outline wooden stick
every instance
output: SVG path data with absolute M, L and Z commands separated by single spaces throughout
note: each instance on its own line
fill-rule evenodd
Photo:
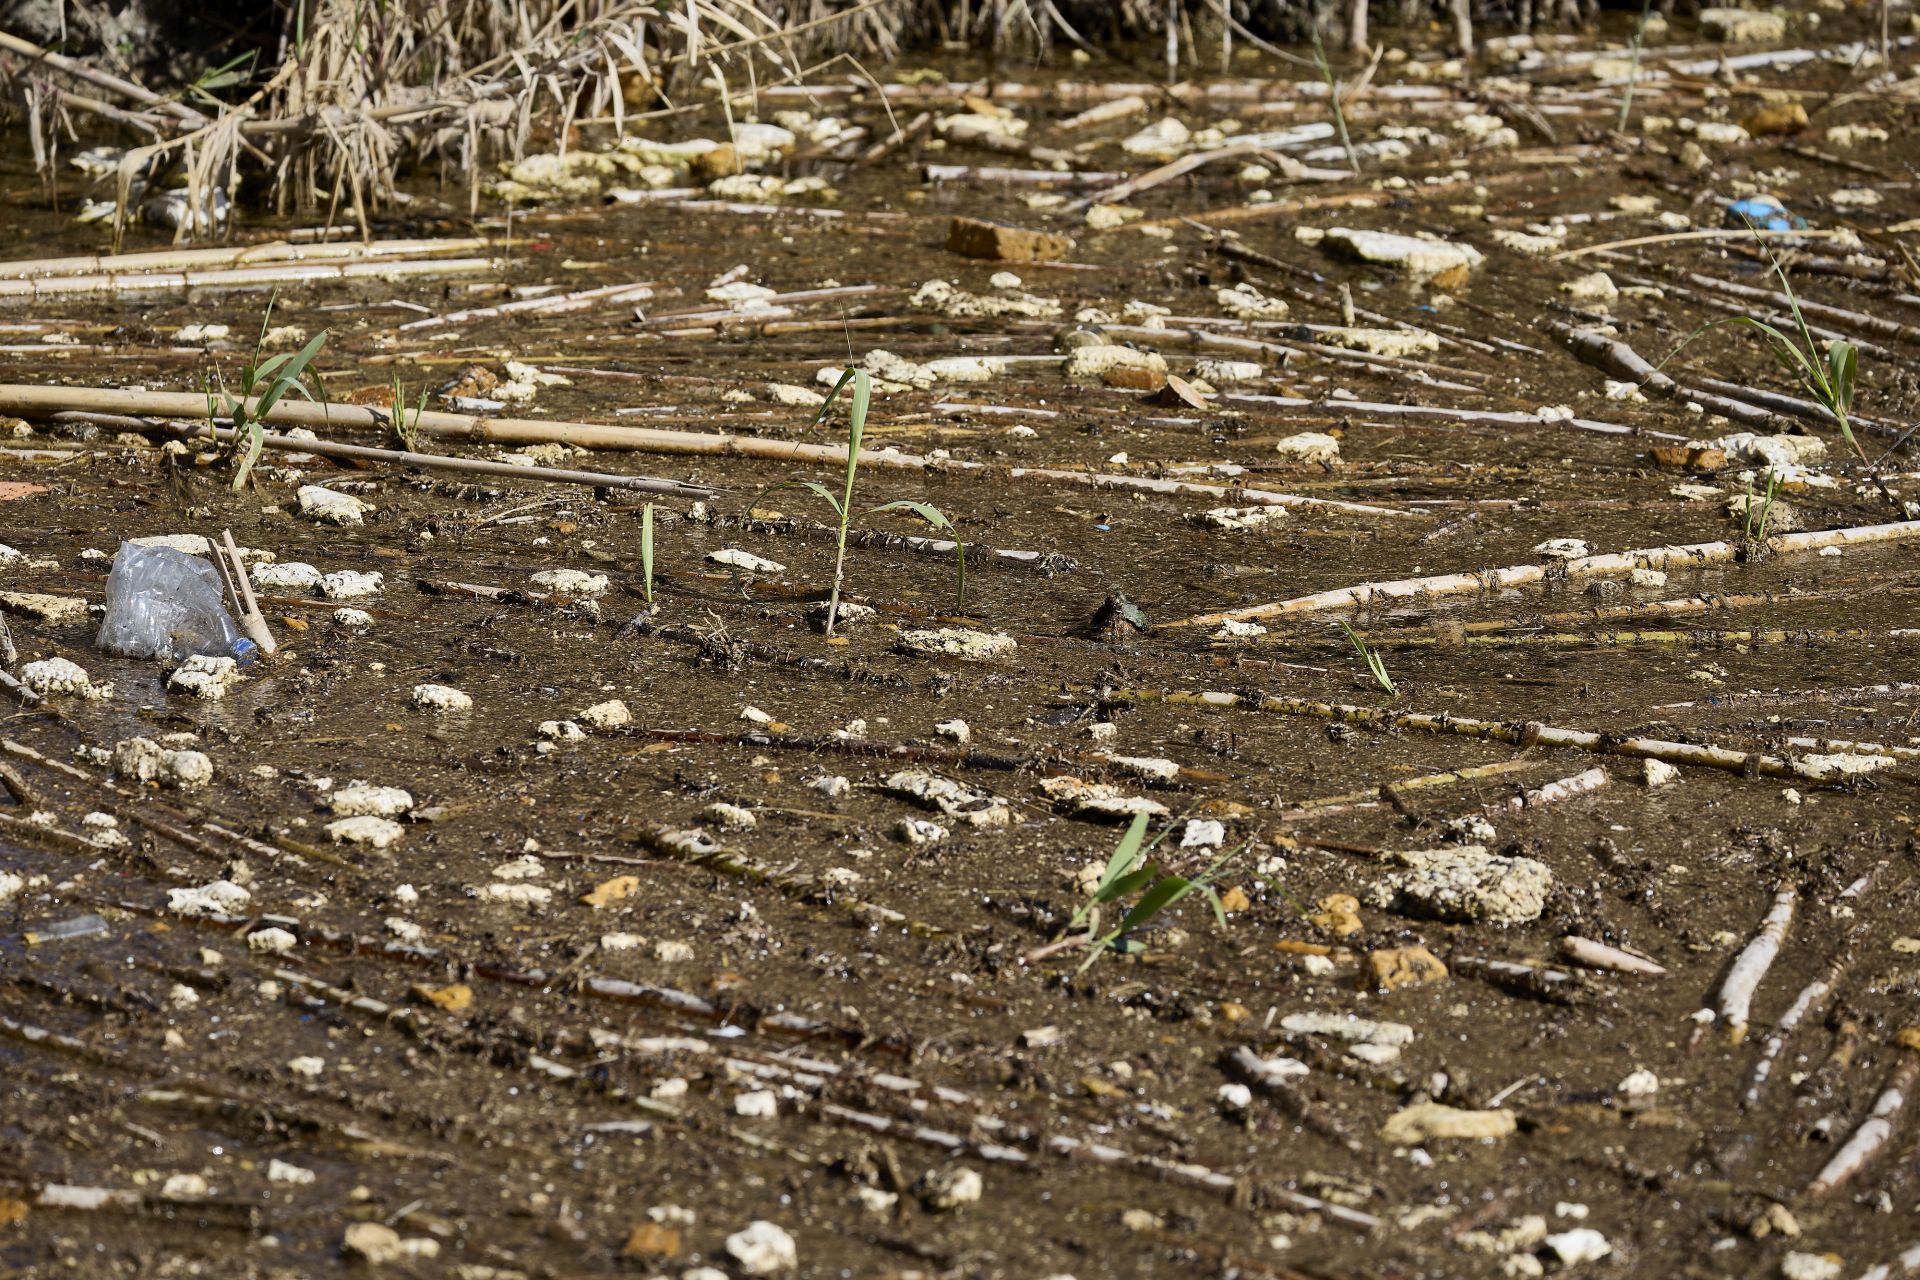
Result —
M 1635 569 L 1687 568 L 1733 562 L 1743 549 L 1738 543 L 1718 542 L 1643 549 L 1581 557 L 1552 566 L 1533 564 L 1359 585 L 1286 600 L 1171 621 L 1160 626 L 1216 628 L 1224 622 L 1319 613 L 1390 603 L 1480 593 L 1552 580 L 1623 576 Z M 1877 525 L 1776 535 L 1767 538 L 1765 545 L 1777 554 L 1792 554 L 1830 547 L 1920 538 L 1920 519 Z M 0 409 L 7 408 L 4 388 L 0 388 Z
M 1683 386 L 1648 362 L 1625 343 L 1592 329 L 1550 320 L 1544 327 L 1563 340 L 1581 361 L 1620 378 L 1631 381 L 1652 394 L 1668 400 L 1691 400 L 1733 419 L 1774 432 L 1784 432 L 1790 425 L 1780 415 L 1768 409 L 1734 398 Z
M 469 254 L 487 250 L 490 242 L 483 238 L 459 238 L 304 244 L 276 240 L 258 244 L 197 249 L 175 249 L 122 254 L 87 255 L 59 258 L 0 262 L 0 279 L 11 280 L 90 274 L 110 275 L 281 263 L 400 258 Z
M 1742 1109 L 1750 1110 L 1761 1102 L 1770 1084 L 1774 1068 L 1798 1026 L 1810 1016 L 1818 1017 L 1830 1001 L 1853 960 L 1854 949 L 1860 930 L 1856 928 L 1822 971 L 1802 989 L 1791 1006 L 1782 1014 L 1762 1046 L 1760 1057 L 1753 1067 L 1747 1088 L 1741 1099 Z

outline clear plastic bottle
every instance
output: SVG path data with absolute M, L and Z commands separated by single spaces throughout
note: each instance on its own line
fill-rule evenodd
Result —
M 256 657 L 256 647 L 239 629 L 225 606 L 225 592 L 217 570 L 207 559 L 165 547 L 142 547 L 122 542 L 106 584 L 106 613 L 95 645 L 104 652 L 118 656 L 178 662 L 192 655 L 232 656 L 245 666 Z

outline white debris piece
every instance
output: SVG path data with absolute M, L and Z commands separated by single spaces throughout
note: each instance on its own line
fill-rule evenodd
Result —
M 330 600 L 361 599 L 380 594 L 384 589 L 384 576 L 380 572 L 340 571 L 324 575 L 319 585 L 323 596 Z
M 284 591 L 309 592 L 319 587 L 323 576 L 315 566 L 302 562 L 279 563 L 254 565 L 250 573 L 256 586 L 263 589 Z
M 559 721 L 550 720 L 541 722 L 536 730 L 540 737 L 552 741 L 563 741 L 567 742 L 584 740 L 586 736 L 585 731 L 575 722 L 571 720 Z
M 343 607 L 332 612 L 331 618 L 335 625 L 356 630 L 363 630 L 371 626 L 373 621 L 372 615 L 364 610 L 348 607 Z
M 441 712 L 463 712 L 471 710 L 473 703 L 471 696 L 456 688 L 432 683 L 426 683 L 414 686 L 411 695 L 412 704 L 420 709 Z
M 332 792 L 329 798 L 330 811 L 339 816 L 348 817 L 370 816 L 389 818 L 408 812 L 413 808 L 414 799 L 408 791 L 397 787 L 359 783 Z
M 1290 311 L 1289 304 L 1283 299 L 1268 297 L 1251 284 L 1243 282 L 1232 287 L 1216 289 L 1216 302 L 1229 315 L 1238 319 L 1253 321 L 1281 320 L 1287 317 Z
M 921 770 L 903 770 L 888 776 L 881 784 L 882 790 L 939 812 L 949 818 L 977 827 L 1007 826 L 1011 821 L 1011 809 L 1000 797 L 957 781 Z
M 1165 117 L 1122 140 L 1121 148 L 1130 155 L 1163 159 L 1170 159 L 1180 154 L 1192 140 L 1192 131 L 1177 118 Z
M 1405 358 L 1438 351 L 1440 344 L 1438 336 L 1432 332 L 1416 329 L 1391 329 L 1371 327 L 1330 327 L 1314 331 L 1314 340 L 1321 344 L 1349 350 L 1355 350 L 1382 357 Z
M 366 814 L 343 818 L 327 823 L 323 830 L 333 842 L 366 845 L 377 850 L 384 850 L 398 841 L 404 833 L 404 827 L 389 818 Z
M 1643 1068 L 1633 1071 L 1616 1086 L 1617 1093 L 1634 1097 L 1643 1097 L 1653 1095 L 1659 1091 L 1660 1084 L 1658 1076 L 1652 1071 Z
M 737 1115 L 748 1118 L 772 1118 L 778 1114 L 778 1096 L 771 1090 L 764 1089 L 745 1092 L 734 1096 L 734 1110 Z
M 1479 921 L 1503 924 L 1530 921 L 1541 915 L 1553 877 L 1549 868 L 1534 859 L 1489 854 L 1484 846 L 1466 845 L 1449 848 L 1403 852 L 1391 856 L 1409 869 L 1383 878 L 1368 891 L 1371 905 L 1398 908 L 1420 916 L 1453 921 Z
M 224 879 L 201 886 L 168 889 L 168 909 L 187 916 L 223 916 L 236 915 L 243 911 L 251 900 L 250 890 Z
M 1112 784 L 1088 783 L 1076 777 L 1063 775 L 1041 780 L 1038 787 L 1050 800 L 1064 804 L 1075 814 L 1107 819 L 1121 819 L 1144 813 L 1150 816 L 1165 816 L 1168 812 L 1166 806 L 1147 797 L 1128 795 Z
M 1620 291 L 1606 272 L 1597 271 L 1560 284 L 1560 290 L 1575 302 L 1592 305 L 1610 303 L 1619 297 Z
M 778 1275 L 796 1268 L 798 1264 L 797 1247 L 793 1238 L 786 1230 L 769 1221 L 757 1220 L 745 1228 L 726 1237 L 725 1250 L 743 1275 L 753 1277 Z
M 980 661 L 1011 656 L 1017 648 L 1017 640 L 1005 634 L 985 632 L 967 628 L 940 628 L 901 631 L 898 644 L 904 651 L 929 656 L 942 656 Z
M 63 657 L 54 657 L 27 663 L 20 668 L 19 679 L 28 689 L 43 696 L 72 695 L 91 700 L 103 700 L 112 696 L 113 684 L 94 685 L 86 671 L 78 665 Z
M 630 724 L 633 719 L 631 711 L 623 701 L 615 699 L 593 705 L 578 713 L 577 721 L 589 727 L 599 729 L 612 729 Z
M 605 575 L 588 573 L 579 570 L 562 568 L 537 572 L 531 576 L 531 581 L 535 586 L 556 594 L 575 597 L 595 597 L 605 594 L 610 582 Z
M 316 1182 L 318 1176 L 312 1170 L 276 1159 L 270 1159 L 267 1171 L 268 1182 L 289 1185 L 310 1185 Z
M 1774 12 L 1733 8 L 1709 8 L 1698 11 L 1698 19 L 1702 33 L 1710 40 L 1737 44 L 1778 42 L 1785 38 L 1786 22 L 1784 17 Z
M 1318 432 L 1302 432 L 1281 439 L 1275 446 L 1275 453 L 1287 460 L 1304 464 L 1326 464 L 1337 463 L 1340 459 L 1340 443 L 1334 436 Z
M 1541 1246 L 1563 1267 L 1596 1261 L 1609 1255 L 1613 1249 L 1602 1233 L 1592 1228 L 1583 1227 L 1547 1236 Z
M 199 751 L 164 748 L 150 738 L 137 737 L 117 742 L 112 751 L 112 764 L 116 774 L 143 783 L 150 782 L 191 791 L 212 782 L 214 771 L 211 760 Z
M 293 933 L 278 927 L 268 927 L 249 934 L 246 939 L 249 950 L 256 953 L 283 954 L 290 952 L 298 945 L 298 939 Z
M 1058 318 L 1062 310 L 1058 302 L 1026 293 L 1013 294 L 977 295 L 961 290 L 948 281 L 936 279 L 925 282 L 909 301 L 916 310 L 938 312 L 954 319 L 990 318 L 1008 316 L 1039 319 Z
M 520 883 L 496 883 L 487 884 L 481 891 L 482 896 L 492 901 L 524 906 L 544 906 L 552 900 L 553 891 L 543 886 Z
M 750 809 L 724 802 L 715 802 L 702 811 L 701 817 L 719 828 L 734 830 L 753 830 L 758 826 L 757 818 Z
M 1076 380 L 1097 380 L 1109 371 L 1118 368 L 1136 369 L 1164 375 L 1168 367 L 1164 357 L 1157 353 L 1115 344 L 1095 344 L 1077 348 L 1067 358 L 1063 369 L 1067 377 Z
M 929 820 L 909 817 L 901 819 L 895 828 L 896 833 L 906 844 L 920 846 L 937 843 L 946 839 L 950 834 L 948 828 Z
M 1192 370 L 1193 376 L 1216 386 L 1241 382 L 1257 381 L 1265 376 L 1265 367 L 1258 362 L 1229 360 L 1212 358 L 1201 358 L 1196 361 Z
M 1212 848 L 1224 844 L 1226 833 L 1225 823 L 1212 819 L 1189 818 L 1184 826 L 1179 848 Z
M 1646 785 L 1650 788 L 1656 788 L 1668 785 L 1679 780 L 1680 769 L 1662 760 L 1649 758 L 1644 762 L 1643 777 Z
M 1792 1251 L 1783 1256 L 1780 1265 L 1781 1280 L 1837 1280 L 1843 1273 L 1842 1261 L 1834 1255 Z M 1885 1274 L 1876 1270 L 1864 1273 L 1868 1275 Z
M 1533 547 L 1533 552 L 1547 559 L 1560 560 L 1571 560 L 1586 557 L 1592 554 L 1592 546 L 1583 540 L 1575 538 L 1565 537 L 1549 539 Z
M 958 718 L 934 724 L 934 731 L 941 736 L 962 745 L 970 743 L 972 735 L 970 725 L 965 721 Z
M 728 548 L 709 553 L 707 559 L 711 562 L 750 573 L 775 574 L 785 572 L 786 566 L 777 562 L 757 556 L 740 549 Z
M 918 1191 L 921 1199 L 928 1209 L 935 1212 L 948 1212 L 979 1201 L 984 1191 L 984 1180 L 977 1171 L 964 1166 L 955 1165 L 937 1169 L 931 1169 L 919 1180 Z
M 1288 514 L 1285 508 L 1272 505 L 1249 507 L 1222 507 L 1205 510 L 1188 517 L 1193 522 L 1219 531 L 1243 531 L 1257 528 L 1267 524 L 1286 519 Z
M 233 657 L 200 655 L 191 655 L 168 678 L 168 688 L 189 694 L 203 700 L 222 700 L 230 686 L 240 683 L 242 678 L 237 661 Z
M 362 524 L 366 513 L 373 508 L 355 496 L 341 493 L 316 485 L 301 486 L 297 492 L 301 514 L 317 521 L 342 526 L 356 526 Z
M 1326 230 L 1323 243 L 1361 261 L 1400 268 L 1419 281 L 1436 281 L 1449 285 L 1464 282 L 1466 275 L 1483 261 L 1483 255 L 1471 246 L 1384 232 L 1334 227 Z

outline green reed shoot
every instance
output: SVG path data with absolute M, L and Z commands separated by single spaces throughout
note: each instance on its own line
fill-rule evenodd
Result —
M 1129 936 L 1187 897 L 1198 892 L 1208 900 L 1219 923 L 1225 927 L 1224 910 L 1214 886 L 1222 869 L 1245 848 L 1223 853 L 1194 878 L 1162 872 L 1158 866 L 1145 862 L 1147 855 L 1167 832 L 1146 843 L 1147 814 L 1135 814 L 1109 859 L 1089 901 L 1077 909 L 1068 926 L 1069 934 L 1085 927 L 1087 942 L 1086 955 L 1077 973 L 1085 973 L 1109 948 L 1132 954 L 1145 948 Z M 1101 908 L 1138 895 L 1114 928 L 1101 932 Z
M 832 636 L 844 583 L 844 567 L 847 537 L 853 513 L 852 502 L 859 464 L 859 455 L 872 395 L 870 375 L 865 370 L 849 369 L 842 373 L 811 425 L 820 424 L 843 389 L 851 385 L 848 445 L 842 489 L 838 497 L 824 485 L 810 479 L 787 482 L 807 489 L 828 503 L 838 519 L 836 555 L 825 629 L 827 636 Z M 899 510 L 913 513 L 935 530 L 947 532 L 954 543 L 958 573 L 957 607 L 964 610 L 966 581 L 965 548 L 954 525 L 938 508 L 921 500 L 897 499 L 873 507 L 865 513 L 870 515 Z
M 1371 650 L 1349 624 L 1342 620 L 1339 624 L 1359 656 L 1363 660 L 1378 686 L 1390 697 L 1397 697 L 1397 688 L 1387 671 L 1380 655 Z
M 1661 361 L 1661 368 L 1707 331 L 1728 324 L 1745 326 L 1762 334 L 1777 362 L 1833 417 L 1846 441 L 1865 463 L 1867 458 L 1853 431 L 1849 417 L 1856 389 L 1859 350 L 1846 339 L 1835 339 L 1823 345 L 1815 337 L 1806 322 L 1783 265 L 1756 230 L 1756 235 L 1787 300 L 1799 341 L 1771 323 L 1749 315 L 1725 317 L 1700 324 Z
M 251 359 L 240 371 L 238 397 L 226 391 L 223 379 L 218 393 L 224 407 L 216 408 L 216 396 L 211 384 L 207 387 L 209 426 L 217 414 L 231 419 L 235 433 L 233 446 L 240 460 L 231 487 L 236 493 L 244 489 L 264 447 L 264 422 L 276 404 L 291 390 L 312 402 L 316 399 L 306 384 L 309 380 L 324 398 L 324 387 L 317 370 L 309 368 L 329 336 L 325 330 L 316 335 L 297 353 L 283 353 L 262 359 L 262 355 L 277 295 L 270 297 Z
M 1767 484 L 1764 496 L 1756 504 L 1751 478 L 1746 485 L 1744 516 L 1744 536 L 1748 542 L 1763 542 L 1767 536 L 1767 529 L 1780 485 L 1779 473 L 1770 469 L 1767 474 Z

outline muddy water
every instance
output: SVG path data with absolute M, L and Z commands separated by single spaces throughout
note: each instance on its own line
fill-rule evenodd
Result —
M 860 497 L 934 502 L 974 546 L 963 608 L 949 560 L 882 541 L 849 550 L 848 595 L 881 611 L 831 644 L 805 618 L 832 578 L 832 540 L 776 520 L 743 529 L 659 503 L 655 612 L 641 623 L 641 523 L 632 494 L 305 462 L 298 469 L 374 504 L 363 527 L 331 531 L 300 517 L 285 470 L 236 497 L 223 464 L 175 466 L 104 431 L 38 427 L 0 472 L 48 490 L 0 504 L 6 589 L 103 598 L 105 560 L 121 538 L 221 528 L 285 561 L 384 573 L 370 629 L 337 626 L 332 602 L 276 594 L 266 609 L 288 651 L 213 703 L 167 692 L 160 669 L 95 653 L 92 623 L 9 618 L 23 660 L 69 656 L 114 694 L 13 711 L 2 727 L 27 798 L 0 804 L 0 869 L 29 881 L 0 909 L 0 1267 L 21 1274 L 316 1275 L 341 1266 L 352 1227 L 391 1226 L 396 1274 L 564 1276 L 728 1268 L 727 1237 L 762 1218 L 792 1232 L 803 1274 L 1472 1276 L 1533 1273 L 1589 1227 L 1612 1249 L 1593 1274 L 1767 1275 L 1791 1252 L 1835 1255 L 1852 1276 L 1914 1243 L 1914 1130 L 1835 1192 L 1807 1189 L 1912 1050 L 1914 757 L 1846 787 L 1691 766 L 1659 790 L 1608 744 L 1633 735 L 1776 754 L 1795 736 L 1912 745 L 1916 566 L 1906 541 L 1670 571 L 1665 582 L 1595 595 L 1581 578 L 1290 619 L 1234 645 L 1180 619 L 1364 583 L 1533 563 L 1552 537 L 1611 551 L 1740 538 L 1722 507 L 1742 481 L 1659 466 L 1652 444 L 1732 431 L 1671 404 L 1617 401 L 1540 326 L 1567 313 L 1553 286 L 1599 264 L 1544 263 L 1498 247 L 1489 230 L 1567 216 L 1571 244 L 1658 231 L 1609 209 L 1612 194 L 1651 194 L 1713 226 L 1719 197 L 1786 165 L 1769 188 L 1816 220 L 1837 182 L 1880 189 L 1868 228 L 1914 216 L 1910 165 L 1893 144 L 1860 143 L 1843 174 L 1764 142 L 1718 154 L 1712 173 L 1601 146 L 1614 107 L 1552 64 L 1534 74 L 1573 161 L 1493 154 L 1412 163 L 1414 177 L 1465 167 L 1488 188 L 1234 223 L 1277 267 L 1221 257 L 1196 232 L 1079 234 L 1072 267 L 970 263 L 941 248 L 953 214 L 1071 228 L 1009 186 L 921 183 L 918 163 L 1004 160 L 955 148 L 831 175 L 845 219 L 621 205 L 518 216 L 498 279 L 283 290 L 274 323 L 328 330 L 328 389 L 426 385 L 509 358 L 568 372 L 526 411 L 541 417 L 833 440 L 766 391 L 880 346 L 908 358 L 1047 355 L 1063 322 L 960 321 L 911 309 L 907 297 L 936 275 L 983 294 L 1006 268 L 1066 313 L 1140 300 L 1206 318 L 1235 281 L 1299 285 L 1292 320 L 1338 325 L 1341 282 L 1364 308 L 1471 337 L 1426 356 L 1447 374 L 1298 356 L 1237 391 L 1315 401 L 1170 408 L 1030 362 L 993 381 L 879 395 L 868 441 L 993 465 L 985 475 L 864 468 Z M 264 298 L 214 294 L 11 308 L 7 381 L 186 389 L 241 360 Z M 1225 824 L 1224 926 L 1194 897 L 1079 973 L 1084 947 L 1022 961 L 1060 933 L 1121 828 L 1061 812 L 1037 783 L 1067 773 L 1164 805 L 1159 863 L 1196 874 L 1216 852 L 1179 844 L 1188 815 Z M 1553 878 L 1534 919 L 1448 922 L 1377 903 L 1394 852 L 1443 846 L 1448 821 L 1478 815 L 1491 852 L 1538 861 Z M 1227 501 L 1012 478 L 1018 465 L 1148 476 L 1199 463 L 1227 483 L 1387 508 L 1377 514 L 1303 506 L 1256 530 L 1217 532 L 1189 518 Z M 807 307 L 811 331 L 661 334 L 659 320 L 737 264 L 777 291 L 871 282 L 880 292 Z M 1598 752 L 1153 699 L 1176 690 L 1250 693 L 1612 735 Z M 1292 230 L 1338 223 L 1467 240 L 1489 261 L 1451 294 L 1326 256 Z M 568 288 L 656 280 L 645 328 L 624 309 L 451 326 L 429 341 L 396 326 L 542 284 Z M 1741 1044 L 1698 1020 L 1783 885 L 1798 909 Z M 214 761 L 208 791 L 141 795 L 75 750 L 177 733 Z M 598 452 L 564 464 L 713 484 L 723 518 L 798 471 L 775 463 Z M 390 849 L 329 843 L 330 795 L 356 780 L 408 788 L 416 806 Z M 1802 529 L 1871 525 L 1900 517 L 1847 474 L 1835 440 L 1825 486 L 1783 494 Z M 977 828 L 899 800 L 879 784 L 916 767 L 1005 799 L 1011 824 Z M 1766 1030 L 1837 953 L 1849 961 L 1834 998 L 1798 1029 L 1757 1105 L 1741 1106 Z M 1412 1028 L 1399 1055 L 1366 1061 L 1280 1020 L 1304 1012 L 1350 1013 Z M 899 631 L 941 622 L 1014 635 L 1016 657 L 981 665 L 903 655 Z M 1426 1101 L 1512 1117 L 1506 1137 L 1390 1142 L 1387 1118 Z M 15 177 L 1 221 L 27 256 L 95 250 Z M 1621 333 L 1653 360 L 1710 311 L 1645 295 L 1612 304 Z M 1558 405 L 1627 431 L 1440 421 L 1340 406 L 1355 401 L 1520 413 Z M 1610 271 L 1762 280 L 1741 246 L 1678 244 Z M 1758 345 L 1716 333 L 1687 353 L 1690 372 L 1791 393 Z M 1213 170 L 1138 198 L 1150 219 L 1242 207 L 1248 188 Z M 447 581 L 528 593 L 532 573 L 564 566 L 609 577 L 598 605 L 430 590 Z M 1862 413 L 1910 425 L 1909 343 L 1863 363 Z M 1913 323 L 1897 284 L 1807 273 L 1808 296 Z M 1221 1093 L 1240 1047 L 1308 1070 L 1243 1107 Z M 1375 990 L 1369 957 L 1418 945 L 1452 966 L 1440 982 Z M 1569 934 L 1647 954 L 1664 976 L 1575 969 L 1558 958 Z M 633 721 L 544 749 L 536 727 L 615 698 Z M 226 878 L 251 896 L 222 919 L 170 911 L 169 891 Z M 1522 809 L 1507 801 L 1599 763 L 1603 790 Z M 1306 429 L 1338 437 L 1339 463 L 1284 463 L 1274 443 Z M 216 321 L 235 335 L 212 354 L 166 350 L 180 325 Z M 409 704 L 424 682 L 465 690 L 472 711 L 435 716 Z M 1761 71 L 1769 86 L 1825 91 L 1843 82 L 1821 68 Z M 1835 104 L 1818 123 L 1889 124 L 1882 99 Z M 987 547 L 1070 556 L 1050 574 L 992 563 Z M 1398 688 L 1377 689 L 1334 617 L 1355 625 Z M 90 812 L 115 814 L 128 845 L 78 846 Z M 751 578 L 706 561 L 728 547 L 786 566 Z M 947 1208 L 936 1188 L 963 1169 L 981 1176 L 979 1200 Z M 827 513 L 791 488 L 760 500 L 788 521 Z M 1146 631 L 1102 625 L 1110 592 L 1145 611 Z M 1142 780 L 1103 754 L 1172 760 L 1176 776 Z M 1334 893 L 1359 897 L 1355 933 L 1320 908 Z M 669 834 L 698 826 L 721 848 L 690 854 Z M 915 817 L 951 828 L 929 845 L 900 834 Z M 715 802 L 753 811 L 754 830 L 722 827 Z M 1696 613 L 1628 607 L 1727 596 Z M 424 216 L 382 234 L 465 230 Z M 915 535 L 910 520 L 878 515 L 858 527 Z M 112 348 L 65 354 L 42 331 Z M 1359 140 L 1393 119 L 1361 112 Z

